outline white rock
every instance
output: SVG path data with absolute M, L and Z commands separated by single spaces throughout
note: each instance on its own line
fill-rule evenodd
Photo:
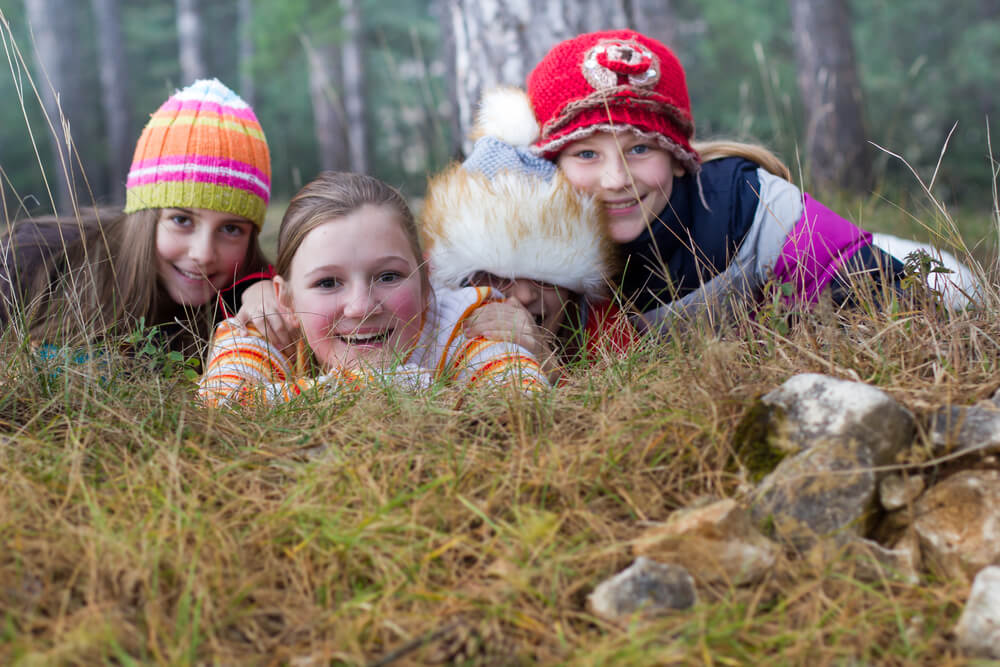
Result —
M 975 578 L 968 600 L 955 630 L 958 646 L 963 649 L 981 657 L 1000 658 L 1000 567 L 990 566 L 980 571 Z
M 640 556 L 631 566 L 598 585 L 588 597 L 588 602 L 592 612 L 608 620 L 616 622 L 627 620 L 637 612 L 646 617 L 656 616 L 669 611 L 689 608 L 698 601 L 692 576 L 682 566 L 663 564 Z

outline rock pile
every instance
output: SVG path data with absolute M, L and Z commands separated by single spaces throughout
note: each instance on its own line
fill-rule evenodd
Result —
M 886 393 L 872 386 L 814 374 L 801 374 L 759 399 L 745 414 L 733 441 L 737 468 L 752 484 L 742 500 L 728 499 L 676 511 L 665 523 L 646 530 L 630 544 L 638 559 L 632 567 L 598 586 L 590 597 L 591 611 L 618 623 L 639 611 L 646 616 L 695 604 L 696 593 L 683 591 L 666 602 L 662 591 L 681 591 L 682 572 L 700 587 L 719 583 L 735 586 L 758 582 L 782 556 L 823 558 L 832 552 L 857 556 L 858 576 L 897 577 L 916 582 L 921 571 L 974 582 L 967 607 L 955 632 L 958 645 L 973 653 L 999 658 L 1000 639 L 1000 507 L 1000 470 L 994 469 L 1000 448 L 1000 394 L 975 406 L 948 406 L 932 414 L 926 439 L 918 439 L 915 416 Z

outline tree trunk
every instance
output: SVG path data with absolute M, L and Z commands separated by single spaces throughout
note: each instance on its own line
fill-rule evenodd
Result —
M 368 135 L 365 108 L 366 87 L 365 83 L 364 44 L 363 28 L 358 0 L 340 0 L 343 13 L 341 24 L 344 34 L 341 65 L 342 70 L 344 113 L 346 121 L 346 131 L 350 170 L 361 173 L 368 172 Z
M 676 53 L 677 23 L 671 0 L 631 0 L 628 16 L 630 27 L 665 44 Z
M 176 0 L 178 42 L 179 44 L 179 58 L 182 80 L 182 86 L 187 86 L 196 80 L 207 77 L 207 68 L 202 47 L 202 20 L 198 0 Z
M 456 48 L 455 33 L 451 26 L 452 0 L 432 0 L 431 9 L 432 14 L 441 29 L 441 40 L 440 55 L 444 69 L 444 81 L 448 104 L 446 114 L 440 120 L 446 125 L 448 138 L 447 153 L 450 158 L 461 159 L 463 138 L 456 104 L 458 99 L 460 85 L 457 78 L 456 61 Z
M 806 126 L 805 148 L 809 183 L 816 189 L 837 189 L 862 192 L 871 188 L 871 161 L 866 143 L 862 104 L 862 94 L 855 61 L 847 0 L 789 0 L 794 33 L 799 86 L 805 108 Z
M 57 213 L 68 216 L 75 200 L 76 152 L 72 133 L 69 128 L 69 115 L 76 107 L 77 97 L 73 79 L 67 71 L 67 61 L 69 54 L 75 51 L 72 27 L 72 0 L 25 0 L 26 16 L 34 36 L 35 53 L 38 70 L 35 80 L 41 95 L 45 114 L 54 129 L 54 134 L 50 136 L 52 162 L 47 172 L 55 178 L 49 185 L 54 188 L 52 205 Z
M 337 91 L 341 89 L 339 74 L 341 70 L 336 64 L 340 49 L 334 45 L 313 45 L 307 37 L 302 37 L 307 58 L 308 66 L 310 97 L 313 109 L 315 134 L 318 148 L 321 168 L 325 170 L 348 170 L 350 166 L 350 158 L 347 144 L 343 108 Z
M 239 35 L 238 48 L 239 89 L 238 93 L 252 108 L 255 104 L 255 83 L 253 73 L 254 46 L 253 37 L 253 0 L 238 0 L 238 31 Z
M 500 85 L 524 87 L 527 74 L 555 43 L 584 32 L 627 26 L 626 0 L 550 0 L 542 3 L 537 0 L 451 0 L 451 24 L 455 49 L 455 77 L 459 84 L 454 102 L 465 152 L 471 150 L 471 143 L 466 139 L 474 121 L 477 106 L 484 92 Z
M 105 134 L 107 141 L 108 168 L 111 202 L 119 204 L 124 201 L 124 184 L 132 156 L 134 139 L 129 122 L 130 110 L 127 88 L 127 72 L 122 33 L 119 0 L 91 0 L 97 29 L 97 41 L 102 105 L 104 113 Z

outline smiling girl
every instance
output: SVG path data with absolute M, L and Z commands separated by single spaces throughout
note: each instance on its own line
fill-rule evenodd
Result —
M 556 45 L 528 75 L 527 90 L 540 131 L 532 145 L 536 155 L 555 161 L 571 185 L 600 199 L 609 217 L 608 231 L 620 251 L 625 268 L 617 280 L 621 293 L 642 315 L 632 319 L 640 328 L 661 329 L 677 315 L 759 298 L 768 284 L 790 286 L 791 299 L 809 305 L 827 291 L 837 305 L 855 301 L 859 286 L 887 299 L 902 292 L 903 263 L 872 245 L 872 235 L 832 211 L 790 183 L 788 170 L 771 152 L 759 146 L 729 142 L 693 143 L 694 127 L 683 67 L 664 44 L 632 30 L 587 33 Z
M 216 80 L 200 80 L 170 97 L 151 117 L 138 142 L 126 185 L 126 204 L 122 213 L 92 210 L 73 220 L 41 219 L 20 221 L 1 239 L 0 276 L 0 319 L 7 328 L 26 335 L 35 343 L 75 344 L 124 336 L 140 324 L 157 326 L 171 348 L 193 352 L 196 343 L 206 341 L 216 318 L 218 294 L 268 267 L 257 240 L 270 194 L 270 161 L 267 143 L 253 110 L 231 90 Z
M 466 384 L 503 384 L 534 391 L 548 385 L 533 355 L 512 343 L 465 337 L 464 322 L 484 305 L 503 297 L 489 288 L 431 289 L 412 214 L 400 193 L 377 179 L 359 174 L 325 172 L 294 196 L 281 222 L 274 282 L 278 302 L 301 334 L 301 342 L 291 355 L 269 342 L 254 326 L 228 320 L 218 326 L 198 394 L 209 404 L 286 401 L 317 385 L 333 390 L 378 378 L 418 387 L 444 378 Z

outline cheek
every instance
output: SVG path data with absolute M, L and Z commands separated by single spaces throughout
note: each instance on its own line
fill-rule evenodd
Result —
M 159 260 L 171 261 L 176 258 L 182 249 L 178 239 L 161 225 L 157 225 L 157 229 L 155 237 L 155 249 L 156 255 Z
M 249 236 L 239 241 L 231 241 L 224 244 L 217 255 L 221 264 L 220 268 L 226 273 L 235 277 L 238 269 L 247 257 L 250 241 Z
M 576 189 L 584 191 L 591 191 L 596 185 L 594 173 L 596 170 L 568 159 L 558 161 L 559 166 L 568 182 Z
M 384 304 L 394 315 L 398 319 L 406 323 L 419 319 L 419 315 L 423 309 L 423 301 L 422 290 L 419 285 L 414 286 L 407 286 L 402 289 L 394 291 L 392 295 L 385 300 Z

